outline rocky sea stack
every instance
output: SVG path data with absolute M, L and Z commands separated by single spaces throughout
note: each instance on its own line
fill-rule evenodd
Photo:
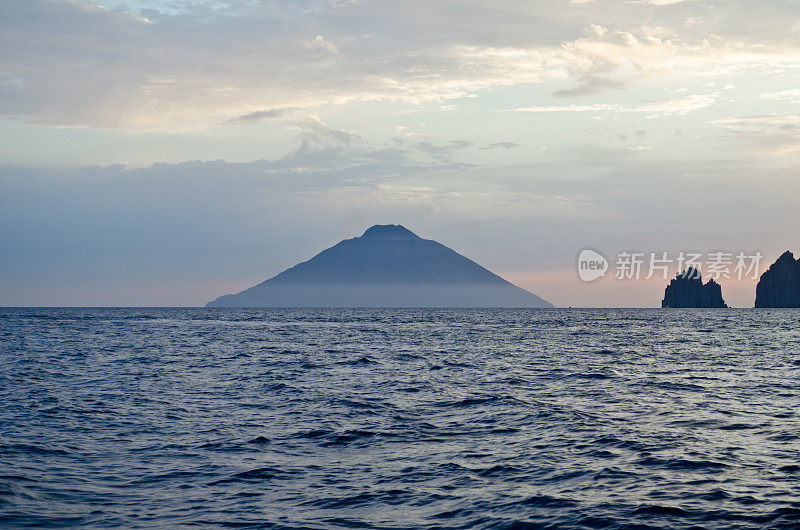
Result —
M 791 251 L 787 251 L 762 274 L 756 288 L 755 308 L 800 308 L 800 259 L 796 260 Z
M 514 285 L 462 255 L 437 242 L 422 238 L 400 225 L 374 225 L 361 236 L 342 241 L 312 258 L 238 294 L 223 296 L 209 303 L 207 307 L 496 307 L 553 307 L 550 303 L 535 295 Z
M 682 273 L 677 274 L 666 288 L 664 298 L 662 302 L 662 308 L 728 308 L 722 297 L 721 286 L 712 279 L 704 285 L 699 270 L 691 267 Z

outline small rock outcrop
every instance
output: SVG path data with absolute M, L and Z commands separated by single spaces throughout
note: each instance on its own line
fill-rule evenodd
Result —
M 691 267 L 682 273 L 677 274 L 666 288 L 664 298 L 662 302 L 662 308 L 728 308 L 722 297 L 721 286 L 712 279 L 703 285 L 700 271 Z
M 762 275 L 756 287 L 756 293 L 755 308 L 800 308 L 800 259 L 796 260 L 791 251 L 786 251 Z

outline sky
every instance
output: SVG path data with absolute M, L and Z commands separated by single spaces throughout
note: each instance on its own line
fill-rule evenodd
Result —
M 0 14 L 0 305 L 194 306 L 253 285 L 374 224 L 399 223 L 423 237 L 436 240 L 559 306 L 659 306 L 665 280 L 626 280 L 614 278 L 614 259 L 621 252 L 763 253 L 762 270 L 787 249 L 799 253 L 800 212 L 800 0 L 702 0 L 380 1 L 364 0 L 2 0 Z M 589 247 L 613 260 L 608 276 L 587 284 L 578 278 L 576 256 Z M 729 306 L 753 307 L 755 280 L 719 280 Z

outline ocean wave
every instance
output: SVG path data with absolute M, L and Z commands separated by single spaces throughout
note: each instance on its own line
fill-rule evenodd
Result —
M 800 525 L 800 505 L 795 498 L 800 471 L 794 448 L 800 436 L 800 397 L 796 391 L 800 336 L 795 330 L 800 312 L 669 312 L 654 310 L 469 310 L 51 309 L 0 309 L 0 526 L 348 528 L 793 528 Z

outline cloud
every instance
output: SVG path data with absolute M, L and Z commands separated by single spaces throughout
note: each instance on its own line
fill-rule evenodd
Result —
M 661 6 L 678 4 L 688 0 L 641 0 L 641 3 L 646 3 L 652 5 Z
M 520 144 L 513 142 L 507 141 L 499 142 L 493 143 L 481 148 L 481 149 L 486 150 L 490 150 L 500 148 L 508 150 L 509 149 L 514 149 L 520 147 Z
M 456 151 L 465 149 L 473 146 L 472 142 L 464 140 L 457 140 L 441 144 L 435 144 L 431 142 L 420 142 L 413 144 L 414 148 L 424 153 L 433 159 L 443 161 L 452 159 Z
M 553 92 L 556 97 L 575 97 L 599 93 L 612 89 L 623 89 L 633 80 L 653 75 L 666 67 L 664 63 L 680 51 L 681 46 L 670 40 L 661 38 L 658 29 L 645 27 L 640 28 L 638 34 L 629 31 L 613 30 L 594 24 L 586 28 L 586 37 L 562 44 L 563 59 L 571 78 L 579 80 L 577 86 Z
M 654 113 L 654 115 L 666 114 L 669 115 L 685 115 L 695 111 L 715 105 L 717 101 L 717 96 L 713 95 L 692 95 L 663 101 L 649 102 L 639 106 L 636 110 L 637 112 Z
M 396 136 L 393 140 L 395 146 L 407 152 L 421 153 L 430 159 L 440 162 L 448 162 L 452 160 L 457 152 L 470 148 L 474 146 L 473 142 L 465 140 L 438 141 L 428 140 L 426 141 L 412 142 Z
M 306 143 L 318 146 L 349 146 L 362 141 L 360 135 L 340 129 L 330 127 L 321 121 L 318 116 L 312 115 L 297 124 L 300 130 L 300 137 Z
M 653 116 L 664 114 L 679 115 L 685 115 L 691 112 L 714 105 L 717 100 L 717 95 L 691 95 L 667 100 L 647 102 L 635 107 L 627 107 L 617 104 L 566 105 L 522 107 L 509 110 L 519 112 L 542 113 L 559 112 L 634 112 L 649 113 Z
M 760 95 L 760 99 L 767 99 L 783 101 L 788 101 L 792 103 L 800 103 L 800 89 L 789 89 L 776 92 L 766 93 Z
M 733 149 L 741 156 L 752 161 L 759 160 L 771 166 L 769 171 L 774 171 L 778 168 L 791 168 L 796 172 L 798 163 L 800 159 L 800 142 L 797 137 L 800 132 L 800 114 L 779 114 L 766 114 L 726 118 L 715 120 L 711 123 L 718 126 L 727 134 L 721 136 L 725 149 Z
M 206 128 L 230 119 L 281 108 L 306 108 L 316 112 L 324 106 L 373 101 L 443 102 L 503 87 L 538 83 L 558 97 L 577 97 L 626 88 L 653 78 L 706 78 L 750 72 L 754 75 L 780 70 L 788 74 L 800 70 L 800 36 L 792 29 L 793 7 L 777 0 L 759 4 L 738 1 L 716 7 L 702 2 L 683 2 L 667 8 L 646 4 L 591 2 L 566 10 L 563 0 L 545 0 L 536 3 L 508 0 L 499 4 L 411 1 L 388 5 L 307 0 L 298 8 L 294 2 L 179 2 L 138 12 L 123 8 L 106 9 L 88 0 L 6 0 L 0 4 L 0 49 L 4 50 L 0 72 L 0 114 L 28 123 L 61 126 L 173 131 Z M 631 25 L 631 20 L 648 20 L 649 26 Z M 686 25 L 688 15 L 703 22 Z M 440 20 L 448 20 L 448 31 L 442 32 Z
M 279 107 L 277 108 L 267 109 L 248 113 L 228 120 L 231 123 L 252 123 L 265 120 L 284 117 L 300 109 L 296 107 Z
M 553 93 L 554 96 L 566 98 L 583 96 L 601 93 L 613 89 L 622 89 L 626 87 L 625 83 L 619 80 L 605 79 L 596 75 L 584 75 L 580 76 L 578 85 L 572 88 L 558 90 Z
M 337 53 L 338 51 L 335 45 L 328 41 L 326 41 L 322 36 L 318 35 L 311 41 L 306 41 L 304 44 L 307 49 L 314 50 L 320 50 L 325 51 L 331 53 Z
M 765 133 L 766 132 L 794 132 L 800 130 L 800 115 L 796 114 L 765 114 L 763 115 L 756 115 L 718 119 L 711 122 L 722 127 L 729 132 L 748 135 Z
M 565 112 L 589 112 L 612 111 L 622 110 L 622 106 L 615 104 L 593 104 L 591 105 L 577 105 L 555 106 L 540 106 L 524 107 L 513 109 L 509 109 L 510 111 L 536 113 Z

